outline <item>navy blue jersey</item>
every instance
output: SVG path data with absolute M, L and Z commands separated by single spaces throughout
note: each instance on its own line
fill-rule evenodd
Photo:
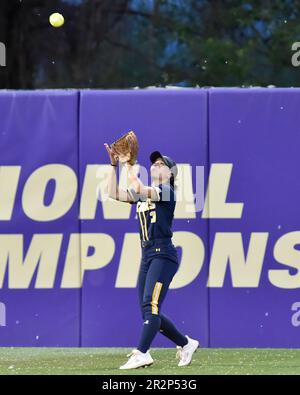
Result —
M 171 229 L 176 202 L 176 196 L 173 187 L 169 183 L 165 184 L 161 184 L 154 187 L 159 195 L 159 201 L 152 201 L 151 198 L 142 198 L 132 189 L 127 189 L 134 202 L 132 203 L 137 205 L 136 209 L 137 217 L 140 227 L 140 235 L 141 241 L 152 240 L 164 238 L 171 238 L 173 234 Z

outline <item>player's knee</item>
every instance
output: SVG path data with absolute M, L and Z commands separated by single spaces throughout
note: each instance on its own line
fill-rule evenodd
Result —
M 150 302 L 145 302 L 142 307 L 142 311 L 143 317 L 148 314 L 157 315 L 159 315 L 159 306 Z
M 142 308 L 141 312 L 143 320 L 145 320 L 145 313 Z
M 152 312 L 148 312 L 146 313 L 145 314 L 144 323 L 145 323 L 157 326 L 156 327 L 157 331 L 161 328 L 161 318 L 159 314 L 153 314 Z

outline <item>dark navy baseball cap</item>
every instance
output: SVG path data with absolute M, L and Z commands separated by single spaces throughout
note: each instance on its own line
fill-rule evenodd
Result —
M 173 173 L 173 175 L 175 179 L 178 173 L 178 169 L 176 164 L 174 160 L 173 160 L 168 156 L 163 155 L 158 151 L 153 151 L 150 156 L 150 160 L 152 164 L 159 158 L 162 158 L 163 162 L 170 168 L 172 175 Z

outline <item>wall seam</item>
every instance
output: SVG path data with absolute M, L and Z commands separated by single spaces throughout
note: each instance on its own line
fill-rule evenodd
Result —
M 81 185 L 81 171 L 80 140 L 80 123 L 81 101 L 81 92 L 82 91 L 78 90 L 77 107 L 77 156 L 78 160 L 77 164 L 78 184 L 78 192 L 79 196 L 78 203 L 78 213 L 79 235 L 79 254 L 80 270 L 79 277 L 82 282 L 82 272 L 81 267 L 82 263 L 81 244 L 81 230 L 82 232 L 81 225 L 82 225 L 80 215 L 80 207 Z M 83 282 L 79 289 L 79 347 L 82 347 L 82 294 Z
M 208 216 L 207 223 L 207 257 L 208 261 L 207 282 L 207 292 L 208 300 L 207 298 L 208 306 L 208 310 L 207 308 L 208 315 L 207 320 L 208 318 L 208 348 L 212 347 L 211 346 L 211 303 L 210 296 L 211 298 L 210 289 L 208 286 L 209 271 L 210 257 L 210 219 Z M 207 93 L 207 172 L 206 170 L 207 180 L 206 184 L 208 187 L 209 172 L 211 163 L 210 162 L 210 91 L 208 88 Z M 210 212 L 209 207 L 209 197 L 207 200 L 208 209 L 208 213 Z M 207 193 L 207 189 L 206 187 L 206 191 Z

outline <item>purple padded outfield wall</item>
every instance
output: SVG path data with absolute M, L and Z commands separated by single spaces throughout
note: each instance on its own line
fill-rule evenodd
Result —
M 215 259 L 210 259 L 210 269 L 217 258 L 219 273 L 222 266 L 222 258 L 217 252 L 221 248 L 223 257 L 229 250 L 231 266 L 227 272 L 223 286 L 209 288 L 210 330 L 210 346 L 215 347 L 300 347 L 300 216 L 300 182 L 299 178 L 300 162 L 300 89 L 260 89 L 210 89 L 209 94 L 209 159 L 211 164 L 217 163 L 232 164 L 231 182 L 227 197 L 228 201 L 242 204 L 241 211 L 236 205 L 237 212 L 227 218 L 212 218 L 209 225 L 210 246 L 214 246 Z M 217 236 L 217 233 L 227 233 L 226 237 Z
M 178 194 L 183 193 L 184 200 L 177 201 L 173 230 L 173 240 L 180 256 L 180 266 L 162 308 L 184 333 L 199 339 L 203 347 L 300 347 L 300 186 L 299 179 L 300 157 L 300 89 L 222 89 L 149 89 L 139 90 L 0 91 L 0 346 L 135 347 L 143 324 L 139 309 L 136 285 L 141 253 L 135 207 L 122 202 L 97 200 L 97 195 L 105 198 L 105 177 L 110 168 L 103 142 L 110 143 L 129 130 L 135 130 L 140 146 L 138 159 L 142 180 L 151 183 L 144 170 L 150 170 L 149 155 L 154 149 L 172 157 L 179 164 Z M 175 345 L 158 333 L 153 343 L 154 347 L 171 347 Z M 197 190 L 197 198 L 193 202 L 193 195 Z
M 78 213 L 78 197 L 76 189 L 76 174 L 78 170 L 78 91 L 19 92 L 5 91 L 0 93 L 0 262 L 0 297 L 2 322 L 7 326 L 0 326 L 0 345 L 5 346 L 78 346 L 80 335 L 80 289 L 61 289 L 61 278 L 65 263 L 70 234 L 79 232 Z M 38 274 L 34 267 L 39 263 Z M 80 254 L 78 245 L 76 253 Z M 67 179 L 69 185 L 65 185 Z

